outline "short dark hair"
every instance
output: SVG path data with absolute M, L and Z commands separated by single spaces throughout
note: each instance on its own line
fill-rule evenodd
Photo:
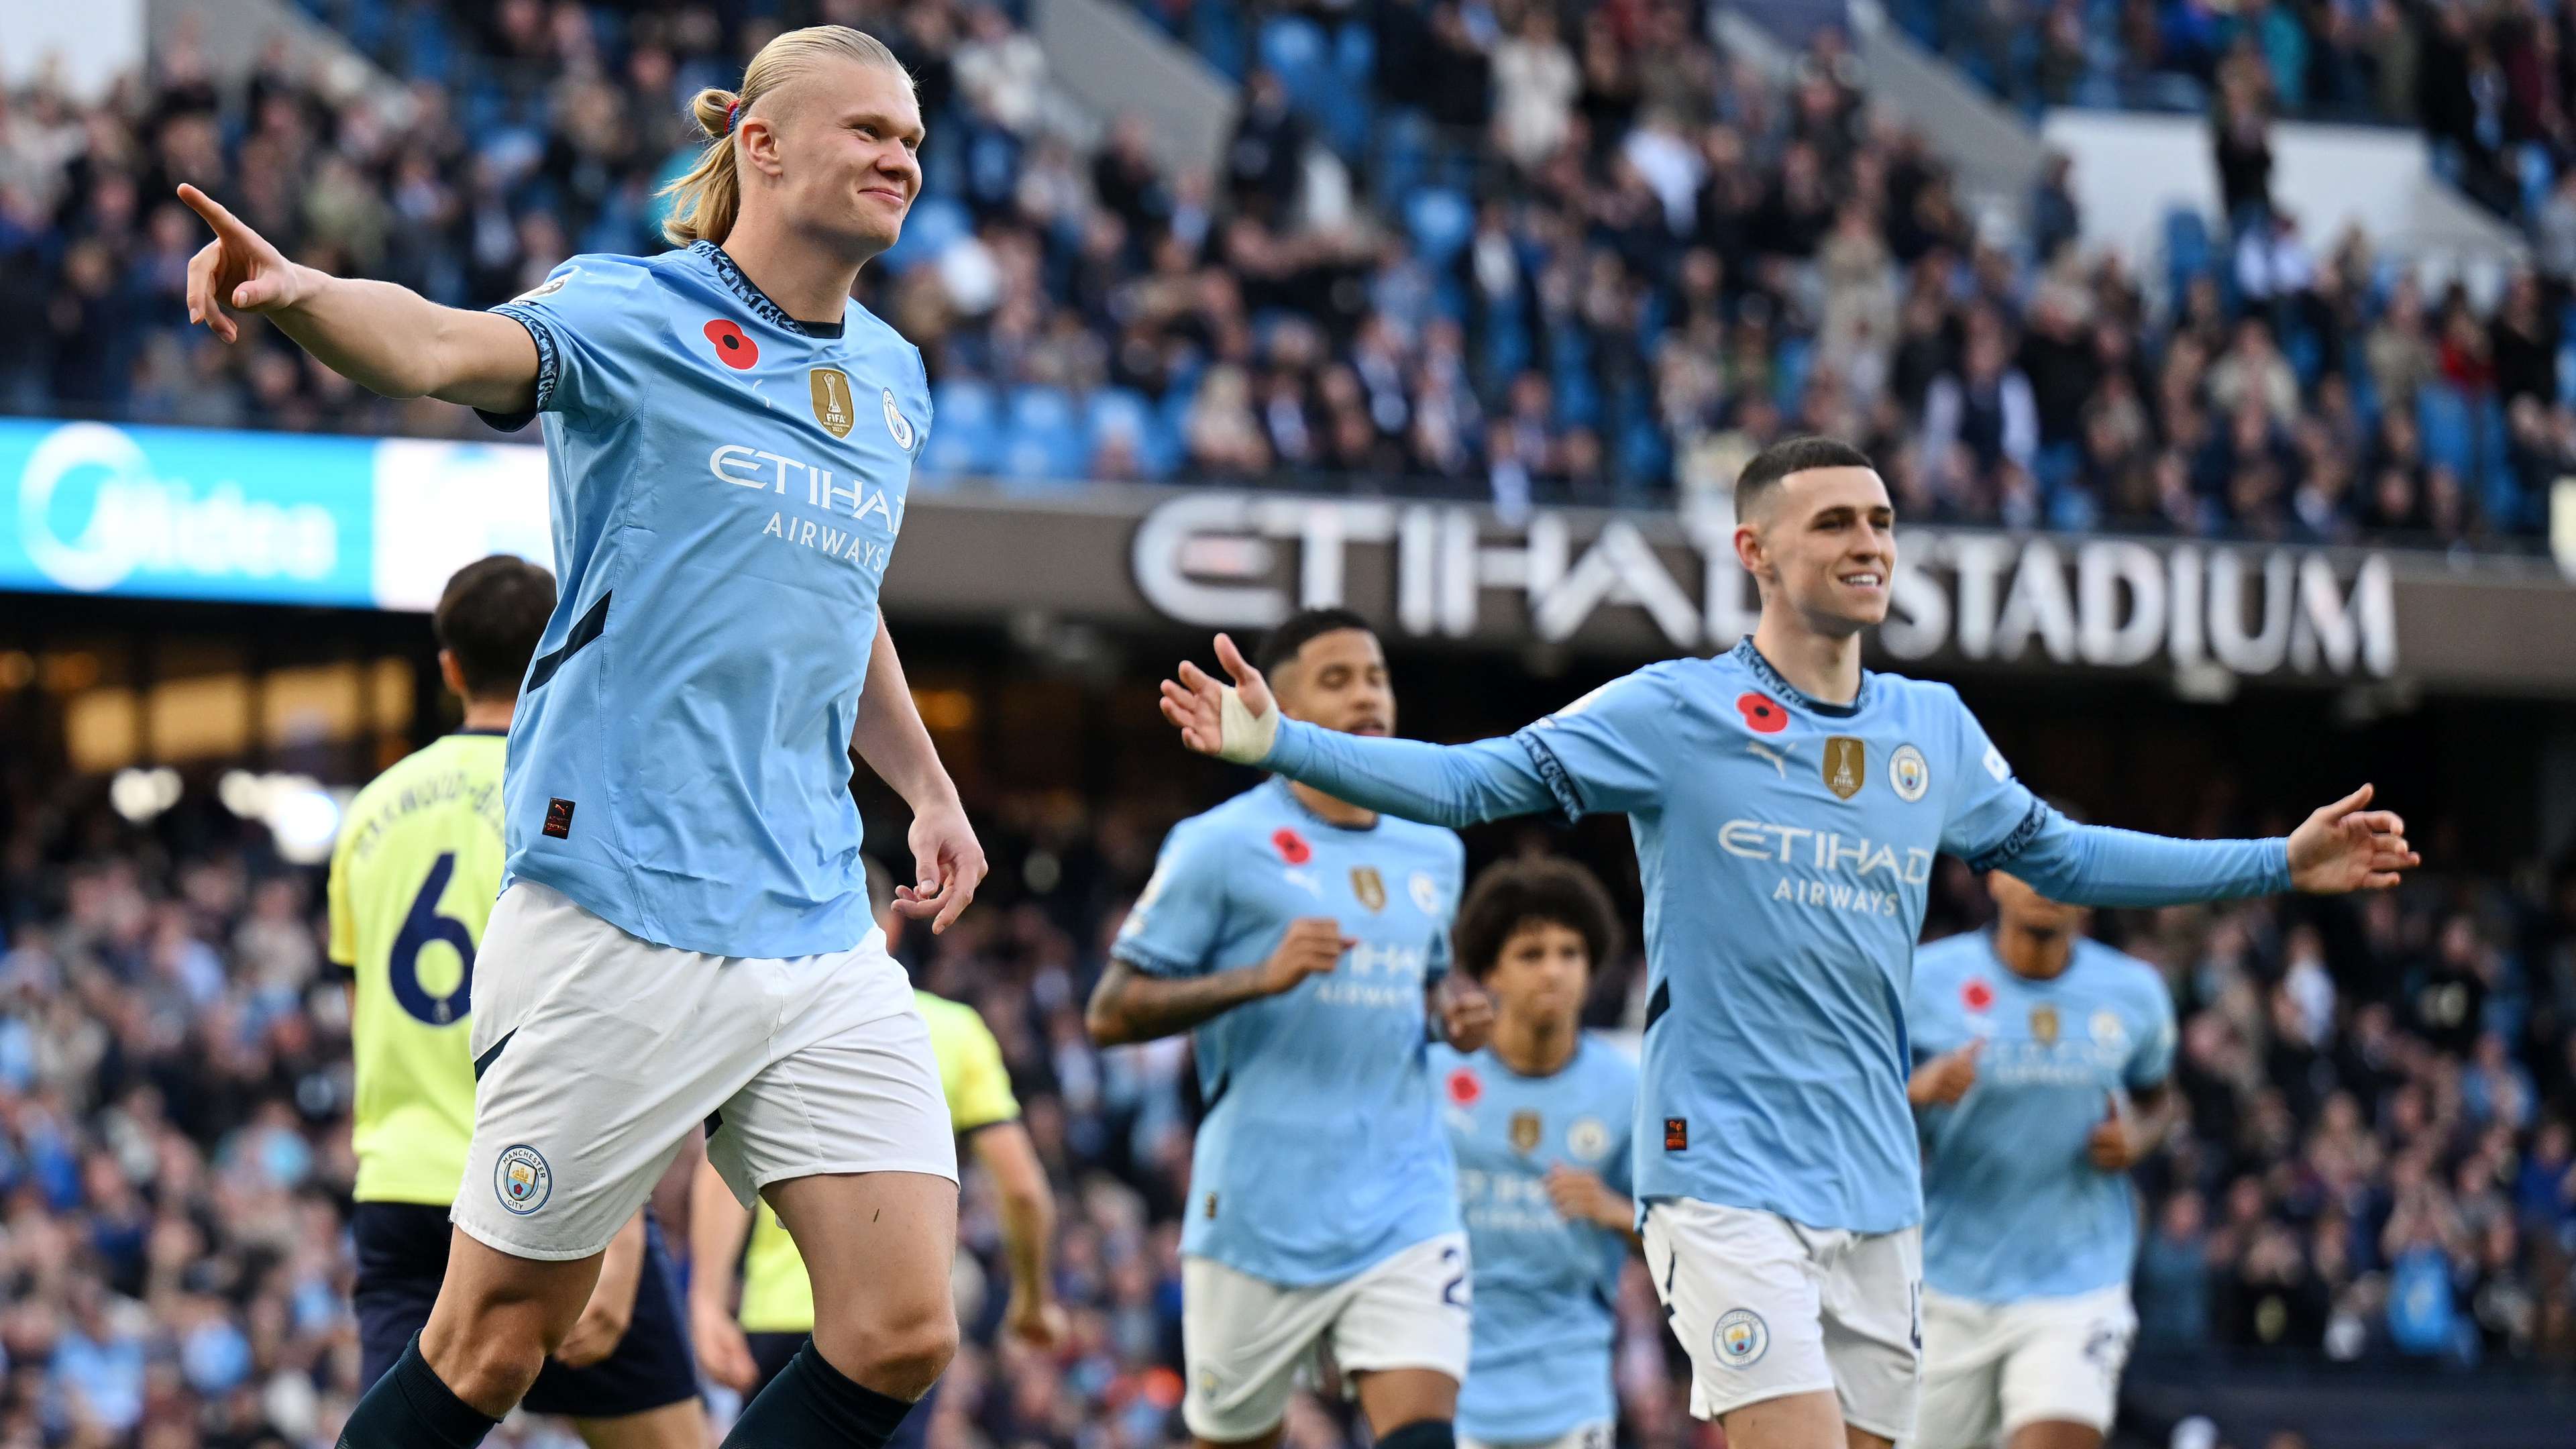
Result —
M 1252 663 L 1267 676 L 1282 664 L 1294 660 L 1307 642 L 1321 635 L 1346 629 L 1354 629 L 1374 634 L 1375 630 L 1367 619 L 1355 611 L 1338 605 L 1302 609 L 1272 628 L 1261 640 Z
M 479 699 L 515 697 L 558 598 L 554 578 L 547 570 L 512 554 L 489 555 L 459 570 L 446 584 L 432 618 L 437 643 L 456 658 L 468 696 Z
M 1581 935 L 1595 971 L 1604 968 L 1619 942 L 1617 915 L 1606 890 L 1588 870 L 1566 858 L 1540 857 L 1496 864 L 1479 876 L 1458 910 L 1453 927 L 1454 960 L 1470 979 L 1482 982 L 1491 973 L 1510 937 L 1530 924 L 1559 924 Z
M 1875 464 L 1864 451 L 1840 440 L 1814 434 L 1783 439 L 1761 450 L 1742 468 L 1734 489 L 1735 515 L 1740 520 L 1748 517 L 1769 491 L 1795 473 L 1824 468 L 1855 467 L 1875 470 Z

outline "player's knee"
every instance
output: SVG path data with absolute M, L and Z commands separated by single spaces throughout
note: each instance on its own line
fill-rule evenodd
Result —
M 1453 1421 L 1446 1419 L 1417 1419 L 1394 1428 L 1377 1440 L 1379 1449 L 1454 1449 L 1455 1441 Z
M 443 1382 L 460 1398 L 473 1405 L 514 1404 L 534 1382 L 562 1332 L 549 1333 L 546 1317 L 537 1304 L 522 1301 L 482 1305 L 454 1316 L 445 1334 L 436 1319 L 424 1334 L 423 1351 Z
M 907 1312 L 874 1315 L 871 1321 L 816 1325 L 816 1344 L 828 1361 L 858 1383 L 895 1398 L 917 1399 L 934 1384 L 956 1354 L 960 1335 L 953 1308 L 943 1294 L 938 1301 Z

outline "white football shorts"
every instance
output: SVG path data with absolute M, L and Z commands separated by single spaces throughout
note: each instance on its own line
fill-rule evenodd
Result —
M 1773 1213 L 1685 1199 L 1653 1200 L 1643 1222 L 1644 1255 L 1675 1332 L 1693 1365 L 1690 1412 L 1707 1421 L 1765 1400 L 1806 1392 L 1835 1392 L 1846 1424 L 1894 1440 L 1911 1430 L 1919 1386 L 1920 1228 L 1875 1234 L 1806 1227 Z
M 1992 1304 L 1926 1291 L 1924 1295 L 1925 1386 L 1915 1434 L 1906 1449 L 1972 1449 L 2009 1436 L 2028 1424 L 2057 1421 L 2086 1425 L 2107 1434 L 2115 1420 L 2118 1383 L 2137 1330 L 2137 1319 L 2125 1283 L 2086 1294 Z
M 461 1230 L 498 1251 L 533 1260 L 568 1260 L 599 1253 L 644 1202 L 693 1127 L 709 1124 L 708 1156 L 746 1206 L 767 1183 L 817 1174 L 908 1171 L 956 1179 L 955 1142 L 928 1035 L 905 974 L 874 930 L 852 950 L 785 959 L 712 956 L 649 943 L 616 928 L 545 885 L 519 880 L 494 905 L 474 966 L 471 1037 L 478 1070 L 475 1120 L 464 1180 L 450 1216 Z
M 1189 1430 L 1206 1441 L 1231 1442 L 1255 1438 L 1280 1425 L 1301 1374 L 1311 1383 L 1320 1381 L 1319 1357 L 1326 1348 L 1342 1375 L 1409 1367 L 1427 1369 L 1464 1381 L 1471 1345 L 1469 1262 L 1465 1235 L 1452 1232 L 1412 1245 L 1339 1283 L 1291 1287 L 1250 1276 L 1207 1257 L 1184 1257 L 1183 1338 L 1186 1380 L 1182 1414 Z

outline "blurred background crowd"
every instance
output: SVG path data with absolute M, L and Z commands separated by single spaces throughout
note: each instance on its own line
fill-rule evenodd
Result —
M 349 1181 L 346 1003 L 323 965 L 320 881 L 202 796 L 138 829 L 83 790 L 11 768 L 0 817 L 0 1002 L 0 1446 L 326 1446 L 358 1385 L 343 1222 Z M 2376 1363 L 2391 1369 L 2490 1363 L 2576 1369 L 2576 870 L 2529 867 L 2495 879 L 2431 869 L 2400 892 L 2360 901 L 2179 909 L 2102 921 L 2101 931 L 2163 972 L 2184 1022 L 2175 1078 L 2190 1121 L 2140 1172 L 2148 1231 L 2135 1278 L 2144 1353 Z M 999 1343 L 999 1227 L 978 1172 L 966 1184 L 960 1278 L 970 1332 L 932 1427 L 939 1449 L 1139 1449 L 1178 1438 L 1178 1237 L 1196 1102 L 1184 1040 L 1096 1052 L 1081 1031 L 1081 1005 L 1169 816 L 1135 804 L 1018 794 L 975 800 L 995 872 L 962 931 L 904 944 L 919 983 L 977 1005 L 994 1031 L 1063 1207 L 1056 1280 L 1076 1326 L 1070 1346 L 1050 1356 Z M 1651 1287 L 1635 1266 L 1623 1296 L 1622 1431 L 1631 1446 L 1702 1445 Z M 1623 1036 L 1639 1022 L 1641 965 L 1631 954 L 1597 977 L 1589 1020 Z M 1977 928 L 1989 912 L 1977 880 L 1945 860 L 1931 933 Z M 1352 1428 L 1336 1410 L 1301 1399 L 1289 1441 L 1298 1449 L 1340 1449 Z M 1550 846 L 1536 829 L 1478 837 L 1482 857 Z M 1613 857 L 1597 862 L 1633 904 L 1633 868 Z
M 2544 487 L 2576 462 L 2567 279 L 2576 262 L 2576 196 L 2532 213 L 2541 243 L 2489 304 L 2379 254 L 2362 235 L 2308 236 L 2269 196 L 2265 98 L 2219 141 L 2226 221 L 2177 214 L 2160 256 L 2079 255 L 2075 193 L 2063 165 L 2041 179 L 2017 228 L 1971 212 L 1944 161 L 1864 103 L 1854 57 L 1828 28 L 1783 81 L 1716 47 L 1700 0 L 1319 0 L 1310 6 L 1151 0 L 1148 16 L 1243 82 L 1241 113 L 1214 169 L 1162 169 L 1134 116 L 1076 148 L 1041 46 L 1001 0 L 821 1 L 811 13 L 879 30 L 919 78 L 927 185 L 899 248 L 862 278 L 862 298 L 924 347 L 937 390 L 927 469 L 1041 488 L 1087 478 L 1222 479 L 1484 495 L 1512 514 L 1536 498 L 1659 505 L 1725 487 L 1743 456 L 1785 431 L 1827 431 L 1868 447 L 1915 519 L 2329 541 L 2369 537 L 2506 547 L 2541 532 Z M 658 190 L 699 144 L 682 102 L 805 11 L 506 0 L 445 6 L 306 0 L 401 86 L 347 91 L 273 53 L 245 85 L 214 86 L 182 34 L 140 76 L 86 107 L 40 84 L 0 104 L 1 410 L 224 426 L 477 435 L 463 409 L 362 397 L 264 329 L 230 351 L 185 328 L 180 288 L 200 229 L 170 192 L 193 179 L 307 263 L 396 280 L 450 304 L 485 307 L 530 287 L 573 252 L 657 250 Z M 2255 1 L 2207 24 L 2221 96 L 2283 89 L 2258 44 L 2292 12 Z M 2009 54 L 2061 29 L 2008 0 L 1962 1 L 1916 19 L 2010 37 Z M 2438 24 L 2391 0 L 2392 25 Z

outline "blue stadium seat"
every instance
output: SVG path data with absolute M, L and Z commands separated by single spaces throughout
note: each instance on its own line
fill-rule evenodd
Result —
M 1279 78 L 1293 104 L 1304 114 L 1320 119 L 1328 116 L 1337 102 L 1329 38 L 1316 22 L 1299 15 L 1279 15 L 1263 21 L 1259 32 L 1258 47 L 1261 64 Z
M 925 470 L 935 476 L 990 474 L 998 465 L 1003 445 L 997 403 L 991 388 L 977 379 L 945 380 L 933 389 L 934 416 L 923 459 Z
M 1405 223 L 1424 266 L 1437 271 L 1446 268 L 1471 236 L 1475 225 L 1475 210 L 1466 196 L 1449 188 L 1429 187 L 1414 192 L 1405 202 Z
M 1088 460 L 1088 441 L 1083 421 L 1070 396 L 1062 389 L 1038 384 L 1019 387 L 1011 395 L 999 469 L 1002 476 L 1023 481 L 1079 478 Z
M 972 220 L 963 204 L 946 196 L 924 195 L 915 202 L 895 245 L 884 254 L 883 261 L 892 270 L 902 273 L 922 264 L 933 261 L 972 231 Z
M 2418 424 L 2427 463 L 2449 466 L 2466 483 L 2475 477 L 2476 444 L 2470 406 L 2460 391 L 2447 383 L 2436 381 L 2418 388 L 2416 403 Z
M 1141 470 L 1148 478 L 1165 476 L 1173 465 L 1166 432 L 1150 401 L 1130 388 L 1100 388 L 1089 395 L 1086 407 L 1086 453 L 1093 457 L 1114 438 L 1125 438 Z
M 2196 210 L 2178 207 L 2168 211 L 2164 224 L 2166 259 L 2171 296 L 2181 298 L 2191 278 L 2211 272 L 2215 262 L 2215 250 L 2205 218 Z

